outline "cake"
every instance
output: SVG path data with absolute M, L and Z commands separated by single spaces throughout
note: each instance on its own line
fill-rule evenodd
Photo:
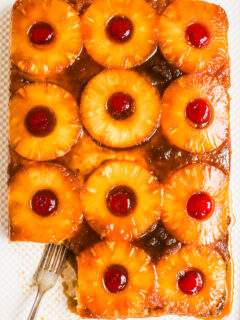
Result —
M 9 236 L 11 241 L 63 244 L 68 248 L 76 269 L 75 310 L 81 317 L 106 319 L 143 318 L 170 314 L 218 319 L 230 314 L 232 294 L 232 261 L 229 238 L 231 219 L 231 209 L 229 185 L 231 146 L 230 139 L 229 94 L 230 80 L 227 31 L 228 23 L 226 13 L 220 6 L 200 0 L 17 0 L 13 7 L 11 47 L 11 76 L 9 112 L 9 144 L 10 148 L 9 181 Z

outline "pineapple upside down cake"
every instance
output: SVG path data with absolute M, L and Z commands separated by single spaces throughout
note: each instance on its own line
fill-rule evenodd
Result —
M 230 81 L 227 30 L 228 24 L 226 13 L 220 6 L 198 0 L 16 0 L 12 12 L 11 61 L 11 77 L 9 111 L 9 139 L 11 160 L 9 166 L 9 234 L 12 241 L 64 244 L 69 250 L 76 269 L 77 284 L 75 289 L 76 312 L 82 317 L 102 318 L 107 319 L 159 316 L 169 314 L 220 319 L 230 314 L 232 295 L 232 263 L 229 239 L 231 220 L 231 206 L 229 192 L 229 182 L 231 151 L 229 127 L 229 93 Z

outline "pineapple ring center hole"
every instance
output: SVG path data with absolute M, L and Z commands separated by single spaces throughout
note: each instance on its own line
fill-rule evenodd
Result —
M 117 186 L 113 188 L 112 188 L 106 197 L 107 205 L 108 208 L 112 214 L 121 217 L 127 216 L 128 215 L 135 209 L 137 200 L 135 192 L 130 188 L 126 186 Z
M 116 15 L 109 19 L 106 25 L 106 32 L 110 40 L 120 43 L 124 43 L 128 41 L 132 36 L 133 32 L 133 24 L 130 19 L 124 16 L 118 15 Z
M 34 212 L 42 217 L 46 217 L 53 213 L 53 212 L 57 210 L 58 204 L 58 200 L 56 196 L 52 191 L 45 189 L 43 190 L 41 190 L 35 193 L 32 199 L 30 204 L 32 209 Z
M 54 112 L 49 109 L 48 107 L 40 106 L 36 106 L 27 113 L 25 120 L 25 125 L 28 131 L 33 135 L 39 137 L 44 137 L 50 134 L 53 130 L 56 124 L 56 118 Z
M 213 202 L 210 196 L 207 194 L 203 192 L 198 192 L 200 193 L 195 193 L 188 199 L 187 206 L 187 213 L 193 218 L 197 220 L 201 220 L 206 219 L 213 210 Z
M 190 120 L 191 124 L 195 127 L 201 129 L 207 126 L 210 121 L 212 117 L 212 113 L 211 108 L 205 99 L 192 99 L 187 105 L 185 111 L 185 115 L 188 120 Z
M 184 271 L 180 272 L 177 277 L 178 287 L 184 294 L 191 295 L 197 295 L 204 285 L 205 279 L 204 281 L 204 276 L 201 271 L 197 270 L 190 270 L 186 272 Z
M 203 25 L 199 23 L 195 23 L 188 25 L 185 31 L 185 37 L 187 41 L 192 47 L 200 49 L 205 47 L 208 44 L 210 37 L 209 33 L 206 27 Z
M 43 22 L 36 22 L 29 28 L 28 33 L 28 35 L 31 42 L 36 45 L 43 45 L 50 44 L 53 40 L 55 36 L 55 34 L 54 30 L 50 24 Z
M 109 98 L 106 104 L 106 109 L 113 119 L 118 120 L 124 120 L 128 118 L 134 113 L 135 109 L 135 105 L 134 101 L 130 95 L 126 93 L 122 92 L 116 92 Z
M 103 281 L 103 285 L 106 291 L 108 291 L 112 293 L 116 293 L 121 291 L 125 289 L 128 283 L 128 272 L 125 267 L 124 267 L 120 265 L 110 265 L 106 270 L 104 274 Z

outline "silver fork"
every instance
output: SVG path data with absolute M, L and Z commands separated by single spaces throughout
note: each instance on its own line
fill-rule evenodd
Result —
M 28 320 L 34 320 L 37 314 L 40 303 L 42 298 L 46 291 L 52 288 L 55 284 L 59 275 L 61 274 L 66 260 L 67 254 L 67 249 L 62 245 L 60 246 L 52 244 L 48 244 L 45 248 L 43 255 L 40 261 L 38 269 L 35 275 L 36 282 L 38 287 L 37 295 L 28 318 Z

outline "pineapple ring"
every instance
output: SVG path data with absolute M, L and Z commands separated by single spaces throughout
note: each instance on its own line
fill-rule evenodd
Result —
M 208 247 L 186 246 L 179 251 L 170 255 L 162 257 L 156 268 L 158 278 L 158 294 L 160 302 L 168 313 L 177 313 L 182 315 L 203 316 L 209 316 L 217 313 L 217 308 L 226 291 L 226 265 L 219 253 Z M 178 286 L 178 277 L 181 272 L 186 272 L 191 269 L 199 270 L 203 275 L 204 279 L 203 286 L 197 294 L 193 295 L 184 294 Z
M 125 70 L 106 70 L 94 77 L 88 84 L 84 90 L 81 98 L 80 113 L 83 124 L 92 137 L 99 142 L 109 147 L 118 148 L 124 148 L 133 146 L 142 143 L 151 137 L 155 132 L 159 124 L 160 112 L 160 98 L 157 89 L 151 86 L 144 78 L 133 71 Z M 107 110 L 106 105 L 110 97 L 116 92 L 122 92 L 131 96 L 135 103 L 135 110 L 132 115 L 124 120 L 117 120 L 112 117 Z
M 229 197 L 229 182 L 227 176 L 220 170 L 213 166 L 202 164 L 194 164 L 185 167 L 179 170 L 170 177 L 164 186 L 164 194 L 162 206 L 162 213 L 161 218 L 163 223 L 166 228 L 175 238 L 183 243 L 203 245 L 210 244 L 221 238 L 221 237 L 227 228 L 227 217 L 230 210 Z M 195 219 L 188 214 L 187 207 L 187 203 L 191 196 L 200 192 L 202 192 L 208 195 L 211 199 L 213 206 L 211 213 L 202 220 Z
M 171 63 L 186 73 L 195 73 L 205 71 L 214 72 L 224 65 L 228 56 L 228 42 L 227 37 L 228 23 L 225 11 L 219 6 L 202 1 L 177 0 L 170 4 L 161 16 L 159 22 L 159 47 L 166 59 Z M 209 34 L 209 40 L 207 44 L 201 48 L 197 48 L 191 45 L 187 40 L 185 35 L 186 29 L 188 26 L 195 23 L 200 24 L 205 28 Z
M 60 243 L 71 236 L 77 229 L 83 220 L 83 216 L 80 207 L 80 183 L 66 168 L 60 165 L 51 163 L 39 163 L 22 167 L 11 179 L 9 189 L 9 198 L 10 234 L 11 241 L 29 241 L 45 243 Z M 32 200 L 35 194 L 41 190 L 50 190 L 55 194 L 58 200 L 58 204 L 57 208 L 51 215 L 43 217 L 35 213 L 31 205 Z
M 78 260 L 78 308 L 80 312 L 86 307 L 95 315 L 104 318 L 122 318 L 141 315 L 147 304 L 154 287 L 154 271 L 150 259 L 142 249 L 134 247 L 127 243 L 121 242 L 102 242 L 97 244 L 92 248 L 80 253 Z M 124 290 L 116 293 L 111 293 L 104 288 L 103 281 L 104 274 L 107 268 L 112 265 L 122 265 L 128 272 L 128 283 Z
M 45 76 L 60 72 L 75 60 L 80 53 L 82 48 L 82 41 L 81 22 L 76 11 L 66 1 L 58 0 L 25 0 L 16 2 L 13 10 L 12 21 L 12 33 L 11 54 L 12 60 L 19 69 L 29 74 Z M 49 25 L 53 28 L 55 34 L 54 39 L 51 43 L 42 45 L 35 45 L 30 40 L 29 31 L 36 22 L 43 22 Z
M 10 112 L 10 117 L 9 124 L 10 129 L 9 134 L 10 138 L 10 142 L 15 151 L 23 157 L 31 160 L 40 161 L 52 160 L 63 155 L 69 151 L 73 145 L 77 142 L 78 138 L 81 133 L 81 129 L 78 106 L 74 98 L 67 91 L 56 85 L 48 83 L 34 83 L 21 88 L 15 92 L 11 99 L 9 108 Z M 32 134 L 26 126 L 26 119 L 31 111 L 35 109 L 39 106 L 43 106 L 50 110 L 54 115 L 56 124 L 51 132 L 45 136 L 37 136 Z
M 82 20 L 83 30 L 83 42 L 88 52 L 94 60 L 108 68 L 127 69 L 133 67 L 142 63 L 152 55 L 156 49 L 157 37 L 158 37 L 157 16 L 156 12 L 143 0 L 137 0 L 133 1 L 125 0 L 108 0 L 110 1 L 95 0 L 93 4 L 88 8 L 84 15 Z M 117 42 L 110 39 L 106 31 L 106 26 L 113 16 L 122 16 L 132 21 L 133 29 L 132 35 L 129 40 L 122 43 Z
M 226 139 L 228 134 L 229 118 L 229 98 L 223 86 L 218 83 L 218 81 L 207 76 L 195 75 L 193 74 L 184 76 L 174 81 L 165 91 L 162 99 L 161 108 L 161 127 L 164 135 L 166 136 L 170 143 L 180 148 L 191 152 L 200 153 L 209 151 L 218 148 Z M 194 127 L 194 125 L 189 120 L 186 115 L 186 108 L 189 102 L 199 98 L 204 100 L 209 104 L 211 111 L 211 118 L 209 123 L 203 128 Z
M 162 198 L 162 190 L 159 184 L 155 178 L 148 170 L 130 161 L 112 161 L 100 166 L 89 178 L 83 187 L 81 198 L 84 215 L 89 224 L 97 233 L 110 239 L 115 239 L 128 240 L 140 236 L 158 220 L 160 219 L 160 210 Z M 112 189 L 118 186 L 125 186 L 133 190 L 136 196 L 136 204 L 131 213 L 125 216 L 119 216 L 112 214 L 107 205 L 107 196 Z
M 89 175 L 93 170 L 99 166 L 104 162 L 108 160 L 125 160 L 137 162 L 140 166 L 147 166 L 147 160 L 142 152 L 139 148 L 129 149 L 124 151 L 120 150 L 116 151 L 109 148 L 106 148 L 95 143 L 89 135 L 84 131 L 82 137 L 80 140 L 62 160 L 66 166 L 75 172 L 79 172 L 78 177 L 81 179 L 83 179 L 85 175 Z

